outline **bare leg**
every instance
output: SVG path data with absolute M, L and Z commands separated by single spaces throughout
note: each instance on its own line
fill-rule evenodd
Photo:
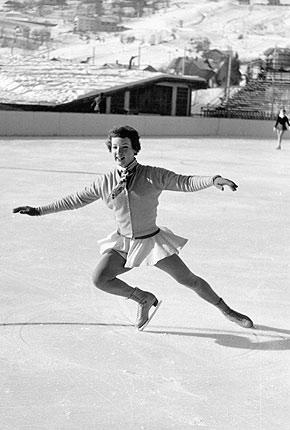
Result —
M 133 293 L 134 289 L 126 283 L 119 279 L 117 276 L 126 272 L 131 269 L 124 267 L 126 261 L 119 253 L 114 250 L 110 250 L 110 251 L 102 256 L 93 274 L 93 281 L 96 287 L 106 292 L 120 296 L 128 298 Z
M 253 327 L 253 322 L 248 317 L 233 310 L 215 293 L 207 282 L 201 278 L 192 273 L 180 258 L 176 254 L 159 261 L 156 266 L 170 275 L 179 283 L 191 289 L 198 294 L 201 298 L 214 305 L 230 320 L 245 328 Z
M 96 287 L 108 293 L 128 298 L 138 303 L 138 308 L 136 324 L 135 324 L 138 329 L 142 329 L 149 322 L 149 312 L 152 306 L 158 306 L 158 300 L 152 293 L 131 287 L 126 283 L 118 278 L 116 276 L 131 270 L 124 267 L 126 261 L 119 253 L 112 249 L 107 254 L 103 255 L 96 268 L 93 275 L 93 281 Z
M 178 255 L 174 254 L 159 261 L 156 265 L 156 267 L 164 271 L 170 275 L 179 283 L 189 288 L 199 295 L 201 298 L 214 305 L 217 305 L 220 300 L 220 298 L 213 290 L 207 282 L 203 279 L 192 273 Z
M 281 148 L 282 141 L 282 137 L 284 133 L 284 130 L 277 130 L 277 133 L 278 145 L 276 149 L 280 150 Z

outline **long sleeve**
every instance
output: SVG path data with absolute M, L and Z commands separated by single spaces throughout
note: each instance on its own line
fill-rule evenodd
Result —
M 81 191 L 69 195 L 44 206 L 37 207 L 40 213 L 40 215 L 44 215 L 57 212 L 77 209 L 87 205 L 97 200 L 101 197 L 97 180 L 91 186 L 87 187 Z
M 159 188 L 163 190 L 179 191 L 188 192 L 193 192 L 201 190 L 209 187 L 213 185 L 213 180 L 214 176 L 181 175 L 165 169 L 161 168 L 153 168 L 153 179 L 156 185 Z

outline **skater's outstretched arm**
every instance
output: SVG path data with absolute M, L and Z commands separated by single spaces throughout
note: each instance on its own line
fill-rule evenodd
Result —
M 44 215 L 58 212 L 63 211 L 72 210 L 80 208 L 94 202 L 101 197 L 100 190 L 103 179 L 103 175 L 99 175 L 99 177 L 89 187 L 85 187 L 83 190 L 67 196 L 58 200 L 54 201 L 48 205 L 36 207 L 25 206 L 21 206 L 13 209 L 13 213 L 17 213 L 24 214 L 32 216 Z

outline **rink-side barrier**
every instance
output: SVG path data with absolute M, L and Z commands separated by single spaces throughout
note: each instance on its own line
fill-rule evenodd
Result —
M 114 126 L 127 124 L 137 129 L 142 136 L 196 136 L 229 137 L 268 138 L 273 138 L 273 121 L 218 118 L 161 116 L 139 115 L 80 114 L 76 113 L 32 112 L 8 111 L 0 111 L 0 136 L 21 136 L 25 137 L 40 136 L 72 137 L 77 136 L 87 137 L 94 136 L 105 136 L 108 130 Z

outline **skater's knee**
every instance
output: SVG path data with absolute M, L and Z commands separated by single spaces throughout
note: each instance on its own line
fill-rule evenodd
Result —
M 193 289 L 196 293 L 200 293 L 204 288 L 205 282 L 203 279 L 196 276 L 192 279 L 192 287 Z
M 94 284 L 97 288 L 102 290 L 106 290 L 107 285 L 110 280 L 111 280 L 111 276 L 109 274 L 106 270 L 101 270 L 98 268 L 97 267 L 93 273 L 92 278 Z
M 190 272 L 186 272 L 188 273 L 179 273 L 176 279 L 178 283 L 183 285 L 188 286 L 194 289 L 196 288 L 199 282 L 200 277 L 199 279 L 197 276 Z
M 190 288 L 197 293 L 199 293 L 203 288 L 203 280 L 199 277 L 191 273 L 186 277 L 181 278 L 179 281 L 179 283 Z

